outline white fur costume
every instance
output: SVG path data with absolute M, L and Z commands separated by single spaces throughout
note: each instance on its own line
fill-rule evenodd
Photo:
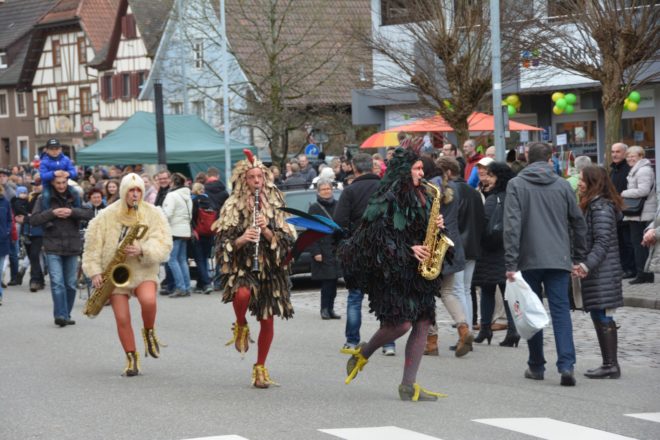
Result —
M 144 184 L 142 179 L 138 174 L 130 173 L 122 179 L 120 187 L 120 198 L 102 211 L 90 222 L 85 237 L 85 244 L 82 259 L 82 269 L 89 278 L 102 273 L 114 256 L 124 228 L 131 226 L 138 222 L 147 225 L 149 229 L 144 237 L 138 241 L 142 249 L 143 256 L 137 257 L 127 257 L 125 263 L 131 268 L 131 276 L 130 283 L 124 288 L 115 290 L 114 294 L 127 294 L 144 281 L 153 281 L 157 283 L 160 263 L 167 261 L 172 248 L 172 239 L 170 229 L 166 218 L 160 209 L 140 200 L 137 211 L 127 207 L 126 200 L 128 191 L 137 187 L 144 193 Z

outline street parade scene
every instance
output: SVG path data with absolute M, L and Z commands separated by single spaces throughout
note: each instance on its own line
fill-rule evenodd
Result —
M 650 0 L 36 0 L 0 0 L 0 439 L 326 440 L 526 440 L 650 440 L 660 438 L 660 163 L 660 5 Z

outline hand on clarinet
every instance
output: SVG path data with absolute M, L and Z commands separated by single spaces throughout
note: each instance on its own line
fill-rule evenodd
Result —
M 260 235 L 260 231 L 258 228 L 252 227 L 248 227 L 244 232 L 241 237 L 241 238 L 244 243 L 251 242 L 257 242 L 259 239 Z

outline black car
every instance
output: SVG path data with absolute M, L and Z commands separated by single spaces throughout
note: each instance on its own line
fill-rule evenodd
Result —
M 306 189 L 302 190 L 293 190 L 284 192 L 286 206 L 292 208 L 308 213 L 310 206 L 316 202 L 317 191 L 313 189 Z M 312 257 L 310 253 L 305 250 L 291 265 L 291 275 L 311 273 L 311 265 Z M 333 195 L 336 200 L 338 200 L 343 190 L 336 188 L 333 191 Z M 299 234 L 305 229 L 297 229 Z

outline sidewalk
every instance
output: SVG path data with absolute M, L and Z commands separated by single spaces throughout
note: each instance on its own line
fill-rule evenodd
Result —
M 657 279 L 660 275 L 656 274 L 656 282 L 634 285 L 630 285 L 628 280 L 623 280 L 623 287 L 624 305 L 630 307 L 639 307 L 660 310 L 660 284 Z

